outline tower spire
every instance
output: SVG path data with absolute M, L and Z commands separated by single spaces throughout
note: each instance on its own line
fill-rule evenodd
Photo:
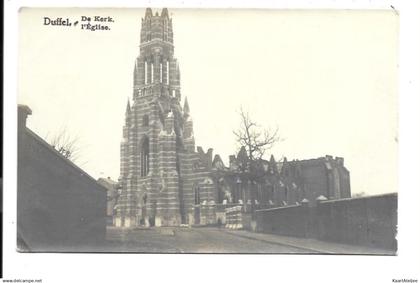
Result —
M 170 17 L 168 15 L 168 9 L 167 8 L 163 8 L 161 14 L 162 19 L 164 17 L 168 17 L 166 18 Z
M 185 97 L 183 109 L 184 113 L 184 116 L 188 116 L 190 112 L 190 110 L 187 97 Z
M 145 14 L 144 18 L 142 18 L 141 36 L 140 43 L 141 44 L 156 40 L 165 42 L 169 45 L 173 45 L 173 39 L 172 22 L 167 9 L 165 7 L 160 14 L 156 11 L 154 15 L 151 8 L 147 8 Z
M 130 101 L 129 97 L 127 100 L 126 113 L 126 114 L 130 112 L 131 110 Z
M 147 8 L 145 14 L 145 18 L 152 17 L 153 15 L 152 9 L 151 8 Z

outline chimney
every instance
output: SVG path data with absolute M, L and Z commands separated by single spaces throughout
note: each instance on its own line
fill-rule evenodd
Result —
M 18 107 L 18 129 L 20 129 L 26 127 L 26 124 L 27 116 L 32 114 L 32 111 L 28 106 L 19 104 Z

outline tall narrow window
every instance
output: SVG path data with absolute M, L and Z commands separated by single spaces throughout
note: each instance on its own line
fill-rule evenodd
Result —
M 167 69 L 166 74 L 166 84 L 170 85 L 169 84 L 169 78 L 170 74 L 169 67 L 169 61 L 167 61 L 166 64 L 166 71 Z
M 148 137 L 145 137 L 141 145 L 140 158 L 140 170 L 141 170 L 140 174 L 142 177 L 147 176 L 147 175 L 149 171 L 149 141 Z
M 172 96 L 175 97 L 176 91 L 174 90 L 172 90 Z
M 148 64 L 146 60 L 144 63 L 144 76 L 145 74 L 144 78 L 145 84 L 148 84 Z
M 154 81 L 154 65 L 152 62 L 151 67 L 151 83 L 155 82 Z
M 162 63 L 160 63 L 160 83 L 164 82 L 163 81 L 163 72 Z
M 200 204 L 200 196 L 199 187 L 200 186 L 196 185 L 194 187 L 194 197 L 195 203 L 196 205 Z
M 163 40 L 166 41 L 167 41 L 167 22 L 168 21 L 164 20 L 163 33 Z

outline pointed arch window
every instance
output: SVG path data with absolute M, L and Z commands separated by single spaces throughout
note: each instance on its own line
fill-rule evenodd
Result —
M 163 40 L 166 41 L 167 41 L 167 34 L 168 30 L 167 25 L 167 21 L 165 18 L 163 28 Z
M 140 163 L 141 177 L 147 176 L 147 175 L 149 172 L 149 138 L 147 137 L 145 137 L 142 142 L 141 144 L 140 157 Z
M 200 189 L 198 185 L 196 183 L 194 186 L 194 202 L 196 205 L 200 204 Z

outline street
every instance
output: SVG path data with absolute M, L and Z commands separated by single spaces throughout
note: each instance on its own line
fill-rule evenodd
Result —
M 314 253 L 314 251 L 302 248 L 268 242 L 242 236 L 234 231 L 221 228 L 211 228 L 207 227 L 199 228 L 187 228 L 170 227 L 165 228 L 152 228 L 144 229 L 124 230 L 112 228 L 107 230 L 107 242 L 103 252 L 122 252 L 155 253 L 300 253 Z

